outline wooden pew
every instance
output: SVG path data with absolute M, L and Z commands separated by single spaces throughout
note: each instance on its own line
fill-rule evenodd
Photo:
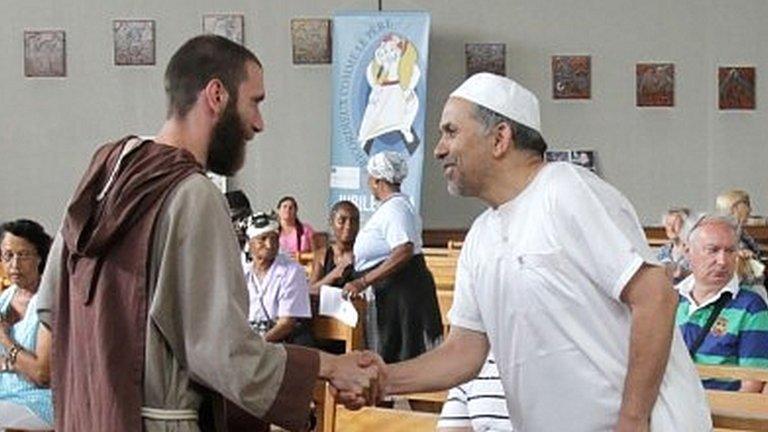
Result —
M 407 400 L 413 410 L 434 413 L 439 413 L 447 397 L 448 390 L 442 391 L 407 394 L 398 397 L 398 398 Z
M 336 432 L 363 432 L 386 431 L 433 432 L 436 428 L 438 418 L 437 414 L 374 407 L 365 407 L 358 411 L 350 411 L 340 406 L 337 410 L 337 425 Z
M 713 423 L 716 428 L 724 428 L 745 431 L 768 431 L 768 393 L 750 393 L 707 390 L 707 395 L 712 413 Z M 768 381 L 768 370 L 762 369 L 731 366 L 697 365 L 699 375 L 703 378 L 738 379 L 746 379 L 762 381 Z
M 359 315 L 357 327 L 351 327 L 334 318 L 317 315 L 317 298 L 313 296 L 313 318 L 311 324 L 313 335 L 318 340 L 334 340 L 343 341 L 345 345 L 345 352 L 364 349 L 365 345 L 365 320 L 367 307 L 364 299 L 354 299 L 353 303 Z M 315 387 L 313 399 L 315 403 L 318 423 L 316 430 L 320 432 L 334 432 L 336 423 L 336 401 L 330 391 L 330 385 L 324 381 L 318 381 Z
M 313 334 L 316 339 L 321 340 L 332 340 L 343 341 L 345 344 L 345 352 L 350 352 L 356 350 L 361 350 L 365 348 L 365 328 L 366 324 L 365 320 L 367 307 L 365 300 L 359 298 L 353 299 L 353 303 L 358 313 L 359 319 L 356 327 L 351 327 L 334 318 L 318 315 L 316 306 L 317 302 L 316 297 L 313 297 L 313 316 L 311 324 Z
M 426 264 L 433 276 L 438 290 L 452 290 L 454 285 L 458 255 L 445 249 L 432 254 L 425 254 L 425 258 Z
M 444 328 L 443 330 L 444 336 L 447 336 L 450 326 L 447 318 L 447 314 L 450 309 L 452 305 L 453 299 L 453 291 L 445 290 L 441 290 L 437 289 L 437 296 L 441 319 Z

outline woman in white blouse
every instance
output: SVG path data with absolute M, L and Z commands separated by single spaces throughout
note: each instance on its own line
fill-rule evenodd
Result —
M 376 318 L 374 328 L 377 334 L 378 344 L 374 347 L 387 363 L 400 361 L 415 357 L 437 345 L 442 340 L 442 326 L 433 277 L 427 268 L 422 254 L 421 219 L 406 195 L 400 192 L 400 186 L 407 173 L 407 161 L 402 154 L 395 152 L 382 152 L 372 156 L 368 163 L 369 186 L 375 198 L 380 204 L 358 235 L 354 247 L 355 269 L 358 276 L 343 287 L 347 295 L 357 295 L 371 285 L 375 298 Z

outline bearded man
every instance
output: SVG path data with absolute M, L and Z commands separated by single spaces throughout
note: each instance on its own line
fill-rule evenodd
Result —
M 248 296 L 240 263 L 238 247 L 224 197 L 203 174 L 204 168 L 223 175 L 232 175 L 244 164 L 245 144 L 264 128 L 260 106 L 265 97 L 261 63 L 251 51 L 220 36 L 206 35 L 188 40 L 173 56 L 164 75 L 168 106 L 166 121 L 153 141 L 130 136 L 98 149 L 68 208 L 44 280 L 40 311 L 43 322 L 48 322 L 53 332 L 53 385 L 57 431 L 195 431 L 201 429 L 225 430 L 222 396 L 252 415 L 291 430 L 303 430 L 308 419 L 309 404 L 316 379 L 327 379 L 338 389 L 343 402 L 354 408 L 364 404 L 363 394 L 377 372 L 359 367 L 362 354 L 335 357 L 295 346 L 269 344 L 252 332 L 247 322 Z M 212 416 L 200 418 L 202 401 L 211 399 Z

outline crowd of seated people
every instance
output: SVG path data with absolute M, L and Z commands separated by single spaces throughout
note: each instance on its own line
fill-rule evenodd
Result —
M 695 363 L 768 368 L 768 308 L 756 274 L 743 272 L 740 262 L 761 257 L 760 246 L 743 229 L 751 213 L 750 197 L 745 191 L 733 190 L 716 197 L 718 216 L 706 215 L 691 217 L 687 208 L 671 208 L 663 217 L 667 243 L 659 249 L 658 259 L 667 265 L 680 295 L 676 321 Z M 332 241 L 324 250 L 313 250 L 311 226 L 297 218 L 298 205 L 293 197 L 285 197 L 278 202 L 277 214 L 253 213 L 244 193 L 227 195 L 244 253 L 244 270 L 250 302 L 248 316 L 253 328 L 269 341 L 316 345 L 308 326 L 311 316 L 310 293 L 317 294 L 321 285 L 349 286 L 371 272 L 360 268 L 356 271 L 355 245 L 360 227 L 360 212 L 352 202 L 340 201 L 332 206 L 328 217 Z M 51 240 L 40 225 L 27 219 L 4 223 L 0 229 L 3 270 L 11 285 L 0 296 L 0 430 L 18 418 L 32 416 L 40 427 L 53 424 L 53 417 L 49 379 L 51 336 L 47 328 L 39 325 L 36 312 L 36 294 Z M 478 421 L 485 417 L 473 413 L 493 405 L 496 413 L 484 420 L 495 425 L 490 430 L 508 430 L 501 384 L 490 379 L 493 360 L 490 356 L 478 378 L 451 390 L 439 424 L 440 430 L 484 430 Z M 396 190 L 397 181 L 373 170 L 370 187 L 385 202 L 403 195 Z M 764 391 L 764 382 L 707 379 L 702 382 L 706 388 L 757 392 Z M 296 260 L 298 252 L 314 251 L 310 274 Z M 418 247 L 420 239 L 407 236 L 408 249 Z M 389 250 L 385 262 L 395 250 Z M 375 223 L 366 230 L 374 231 Z
M 2 264 L 11 284 L 0 296 L 0 430 L 6 428 L 34 430 L 50 430 L 53 423 L 53 409 L 49 385 L 50 373 L 51 332 L 44 326 L 40 325 L 37 312 L 38 290 L 52 240 L 41 225 L 31 220 L 22 219 L 5 223 L 0 226 L 0 249 Z

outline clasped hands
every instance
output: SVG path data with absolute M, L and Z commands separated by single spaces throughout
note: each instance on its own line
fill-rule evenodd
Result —
M 321 364 L 320 377 L 327 380 L 331 385 L 331 390 L 338 402 L 342 404 L 348 409 L 355 410 L 367 405 L 374 405 L 385 395 L 383 386 L 385 381 L 386 365 L 379 355 L 370 351 L 355 351 L 344 355 L 336 356 L 321 354 Z

